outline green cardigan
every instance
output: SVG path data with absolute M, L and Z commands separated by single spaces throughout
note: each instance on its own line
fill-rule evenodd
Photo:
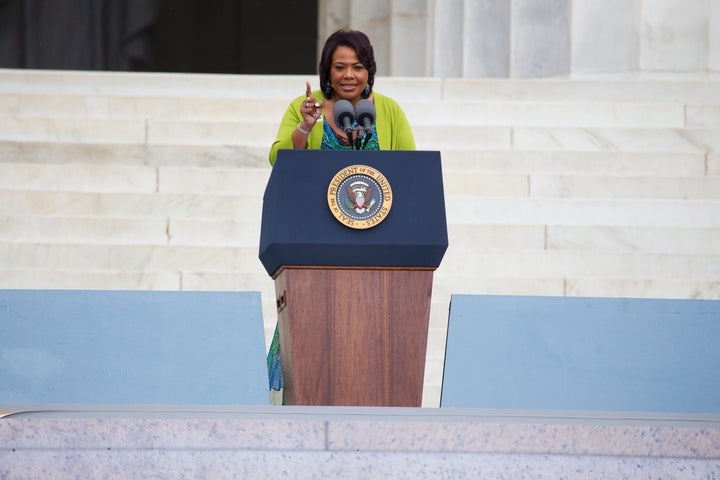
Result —
M 373 96 L 376 109 L 376 128 L 379 145 L 381 150 L 416 150 L 415 143 L 412 131 L 405 115 L 398 103 L 389 97 L 373 92 Z M 271 148 L 269 155 L 270 164 L 274 165 L 279 149 L 293 149 L 292 134 L 302 120 L 300 112 L 300 106 L 305 100 L 306 96 L 302 95 L 293 100 L 284 114 L 276 139 Z M 323 130 L 322 119 L 313 129 L 308 137 L 308 149 L 321 149 Z M 316 100 L 322 98 L 322 92 L 318 90 L 311 93 Z

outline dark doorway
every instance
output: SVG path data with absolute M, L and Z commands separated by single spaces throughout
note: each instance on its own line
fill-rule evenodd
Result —
M 263 74 L 301 74 L 314 73 L 317 68 L 317 0 L 294 0 L 278 2 L 270 2 L 266 0 L 215 0 L 207 2 L 200 2 L 193 0 L 175 0 L 164 2 L 155 24 L 149 34 L 155 60 L 150 69 L 157 71 L 182 72 Z
M 161 71 L 191 73 L 298 74 L 315 73 L 317 66 L 317 42 L 318 0 L 285 0 L 278 2 L 263 0 L 84 0 L 0 0 L 0 67 L 52 69 Z

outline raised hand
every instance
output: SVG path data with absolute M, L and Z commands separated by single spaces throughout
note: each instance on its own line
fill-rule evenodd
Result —
M 300 110 L 303 120 L 304 128 L 309 131 L 317 121 L 321 114 L 322 110 L 322 103 L 318 102 L 312 95 L 312 91 L 310 82 L 306 82 L 306 96 L 305 101 L 300 105 Z

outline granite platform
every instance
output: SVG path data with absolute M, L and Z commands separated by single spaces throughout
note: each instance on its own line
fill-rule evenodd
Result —
M 414 408 L 179 406 L 1 406 L 4 411 L 23 410 L 0 419 L 0 479 L 39 479 L 236 478 L 351 479 L 400 478 L 585 479 L 711 479 L 720 477 L 720 415 Z

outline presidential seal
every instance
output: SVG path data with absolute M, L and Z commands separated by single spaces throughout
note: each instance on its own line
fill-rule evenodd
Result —
M 354 165 L 343 168 L 332 179 L 328 187 L 327 195 L 328 205 L 333 216 L 341 223 L 351 228 L 358 229 L 367 229 L 375 226 L 386 218 L 391 208 L 392 202 L 392 191 L 388 180 L 376 169 L 363 165 Z

